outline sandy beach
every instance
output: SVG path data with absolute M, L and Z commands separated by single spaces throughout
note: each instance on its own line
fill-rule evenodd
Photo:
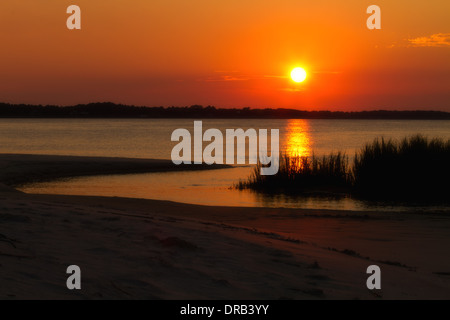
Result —
M 0 249 L 1 299 L 450 299 L 450 218 L 440 214 L 384 213 L 363 213 L 351 211 L 311 210 L 296 209 L 211 207 L 163 201 L 120 198 L 24 194 L 13 189 L 14 185 L 63 177 L 103 174 L 169 171 L 180 169 L 163 160 L 147 160 L 46 156 L 0 155 Z M 69 291 L 66 287 L 66 267 L 77 264 L 82 270 L 82 290 Z M 371 291 L 366 288 L 366 268 L 371 265 L 379 265 L 382 271 L 382 290 Z

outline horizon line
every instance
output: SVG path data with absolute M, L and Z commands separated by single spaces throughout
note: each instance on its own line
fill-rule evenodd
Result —
M 259 110 L 281 110 L 299 112 L 309 112 L 313 113 L 316 112 L 339 113 L 356 113 L 379 112 L 422 112 L 441 113 L 450 114 L 450 111 L 447 111 L 436 109 L 429 110 L 425 109 L 407 109 L 403 110 L 397 109 L 376 108 L 367 110 L 340 110 L 320 109 L 316 110 L 279 107 L 220 107 L 213 105 L 192 104 L 190 105 L 161 105 L 157 106 L 128 104 L 106 101 L 102 102 L 99 101 L 95 102 L 81 103 L 64 105 L 56 104 L 40 104 L 20 103 L 0 102 L 0 106 L 17 106 L 40 107 L 47 107 L 70 108 L 94 105 L 114 105 L 123 107 L 136 108 L 161 109 L 180 108 L 178 109 L 190 108 L 224 110 L 246 110 L 250 111 Z

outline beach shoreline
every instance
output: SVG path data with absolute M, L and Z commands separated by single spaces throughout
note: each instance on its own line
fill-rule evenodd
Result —
M 13 187 L 35 182 L 46 182 L 63 178 L 69 178 L 87 176 L 123 174 L 184 171 L 209 170 L 231 168 L 229 165 L 220 165 L 216 164 L 210 165 L 205 164 L 187 165 L 184 164 L 176 165 L 170 160 L 156 159 L 146 159 L 111 157 L 101 157 L 79 156 L 29 154 L 28 154 L 0 154 L 0 183 Z
M 450 242 L 450 219 L 443 215 L 398 213 L 363 213 L 354 211 L 227 207 L 192 205 L 166 201 L 125 198 L 26 194 L 14 191 L 10 186 L 26 178 L 12 179 L 13 174 L 24 175 L 36 168 L 35 156 L 26 157 L 31 165 L 12 159 L 20 156 L 0 155 L 0 164 L 11 164 L 0 175 L 5 186 L 0 186 L 0 271 L 2 279 L 0 294 L 1 299 L 450 299 L 450 259 L 447 253 Z M 79 265 L 82 271 L 82 290 L 71 291 L 66 288 L 66 268 L 70 265 Z M 382 271 L 382 290 L 371 291 L 366 288 L 366 268 L 371 265 L 379 265 Z M 51 171 L 58 158 L 43 156 L 38 176 Z M 74 165 L 64 166 L 60 164 L 58 173 L 64 173 L 63 169 L 76 167 L 71 159 L 65 160 Z M 95 174 L 107 174 L 98 165 Z M 89 158 L 80 166 L 84 171 Z M 166 168 L 160 162 L 158 169 Z

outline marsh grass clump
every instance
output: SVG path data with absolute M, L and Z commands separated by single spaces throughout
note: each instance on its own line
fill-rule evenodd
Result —
M 260 163 L 255 166 L 251 175 L 246 181 L 239 182 L 238 187 L 240 189 L 249 188 L 264 191 L 279 191 L 288 193 L 295 190 L 310 191 L 319 191 L 324 188 L 333 189 L 337 189 L 346 188 L 349 184 L 350 174 L 349 159 L 344 153 L 339 152 L 320 157 L 314 155 L 310 157 L 294 155 L 294 156 L 284 153 L 280 154 L 280 162 L 278 174 L 272 176 L 259 174 L 262 166 Z
M 238 189 L 248 188 L 268 193 L 290 193 L 303 194 L 316 193 L 321 194 L 346 193 L 353 196 L 376 201 L 404 201 L 417 203 L 442 202 L 450 202 L 449 190 L 450 172 L 450 140 L 436 138 L 430 139 L 421 135 L 415 135 L 398 141 L 390 139 L 378 138 L 367 144 L 356 153 L 352 161 L 342 152 L 333 153 L 320 157 L 293 156 L 285 153 L 281 154 L 279 172 L 272 176 L 264 176 L 260 174 L 261 164 L 256 165 L 251 175 L 247 180 L 239 182 Z
M 400 141 L 377 139 L 370 144 L 365 145 L 355 156 L 353 166 L 353 189 L 354 193 L 370 199 L 401 200 L 413 200 L 417 202 L 426 202 L 432 200 L 444 200 L 449 201 L 450 195 L 449 183 L 450 175 L 450 140 L 437 139 L 429 139 L 421 135 L 416 135 Z

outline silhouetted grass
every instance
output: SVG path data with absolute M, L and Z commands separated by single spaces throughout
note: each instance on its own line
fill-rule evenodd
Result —
M 443 202 L 450 202 L 449 192 L 450 170 L 450 141 L 436 138 L 430 139 L 420 135 L 416 135 L 399 141 L 379 139 L 367 144 L 356 153 L 351 165 L 347 156 L 341 152 L 334 153 L 320 157 L 291 156 L 287 154 L 281 154 L 279 172 L 272 176 L 260 176 L 260 164 L 255 167 L 251 176 L 245 181 L 241 181 L 237 187 L 241 189 L 248 188 L 269 193 L 294 193 L 303 194 L 307 193 L 330 194 L 338 192 L 343 192 L 358 197 L 378 201 L 404 201 L 418 203 Z
M 450 140 L 436 139 L 429 139 L 419 134 L 399 141 L 381 139 L 377 139 L 373 142 L 364 146 L 361 151 L 356 154 L 353 165 L 353 190 L 355 194 L 371 199 L 396 200 L 414 200 L 414 202 L 425 202 L 439 200 L 450 201 L 450 191 L 449 187 L 450 179 Z
M 282 152 L 280 156 L 280 165 L 278 173 L 272 176 L 260 174 L 261 164 L 256 165 L 250 177 L 245 181 L 240 181 L 238 185 L 239 189 L 249 188 L 264 191 L 273 191 L 288 192 L 301 190 L 306 191 L 319 191 L 324 188 L 331 189 L 339 189 L 348 187 L 350 178 L 349 174 L 350 170 L 348 157 L 343 153 L 340 152 L 321 157 L 292 156 Z

